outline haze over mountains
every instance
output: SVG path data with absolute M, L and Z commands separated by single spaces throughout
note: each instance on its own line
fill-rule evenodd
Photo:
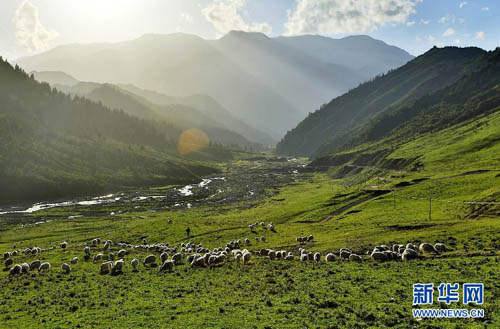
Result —
M 459 48 L 455 47 L 435 48 L 413 60 L 400 68 L 366 83 L 335 99 L 308 117 L 284 137 L 277 147 L 277 154 L 319 157 L 333 155 L 340 152 L 347 152 L 363 144 L 384 141 L 387 151 L 406 141 L 417 138 L 420 134 L 441 130 L 500 110 L 500 99 L 499 94 L 500 80 L 499 76 L 500 61 L 499 50 L 488 52 L 478 48 Z
M 183 129 L 195 128 L 200 129 L 207 133 L 212 142 L 227 146 L 242 147 L 257 150 L 262 149 L 264 145 L 271 145 L 274 140 L 268 135 L 256 129 L 251 127 L 235 117 L 209 96 L 203 95 L 197 95 L 182 97 L 171 97 L 152 91 L 141 89 L 132 85 L 121 85 L 103 84 L 92 82 L 81 82 L 62 72 L 50 71 L 52 72 L 33 72 L 36 80 L 46 82 L 61 91 L 69 94 L 76 95 L 101 103 L 112 109 L 121 109 L 126 113 L 142 119 L 157 121 L 164 121 Z M 64 84 L 59 82 L 66 82 L 70 85 Z
M 130 84 L 167 95 L 186 97 L 201 94 L 210 96 L 222 105 L 228 112 L 248 125 L 263 131 L 278 140 L 309 113 L 324 103 L 365 81 L 392 68 L 400 66 L 413 58 L 407 52 L 365 36 L 354 36 L 338 40 L 314 36 L 269 38 L 263 34 L 232 31 L 219 40 L 205 40 L 196 36 L 183 34 L 161 35 L 148 34 L 134 40 L 117 43 L 76 44 L 62 46 L 32 57 L 20 59 L 17 63 L 27 71 L 62 71 L 80 81 L 119 84 Z

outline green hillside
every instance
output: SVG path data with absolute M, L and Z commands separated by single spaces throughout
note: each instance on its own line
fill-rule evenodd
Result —
M 200 176 L 214 171 L 214 169 L 195 162 L 183 160 L 177 156 L 177 138 L 181 131 L 178 127 L 165 124 L 157 124 L 131 117 L 121 111 L 112 111 L 100 104 L 78 97 L 72 97 L 52 89 L 48 84 L 37 82 L 18 68 L 14 68 L 1 59 L 0 67 L 0 182 L 9 189 L 1 188 L 0 199 L 4 201 L 88 194 L 119 187 L 196 181 Z M 213 150 L 217 156 L 200 153 L 200 159 L 227 158 L 231 156 L 227 151 Z
M 295 128 L 287 133 L 281 142 L 277 145 L 276 152 L 283 155 L 315 156 L 337 150 L 354 138 L 357 138 L 365 125 L 370 123 L 377 117 L 394 113 L 401 113 L 422 99 L 422 103 L 429 100 L 428 95 L 452 84 L 476 68 L 487 53 L 479 48 L 465 48 L 447 47 L 445 48 L 434 48 L 403 66 L 369 82 L 365 83 L 325 105 L 319 110 L 311 114 Z

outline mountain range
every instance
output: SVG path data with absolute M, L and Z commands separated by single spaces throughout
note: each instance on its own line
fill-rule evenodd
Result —
M 183 97 L 171 97 L 152 91 L 141 89 L 132 85 L 121 85 L 103 84 L 92 82 L 81 82 L 63 72 L 43 72 L 32 72 L 36 80 L 49 83 L 53 87 L 63 92 L 73 95 L 77 95 L 101 103 L 110 108 L 122 110 L 126 113 L 142 119 L 167 122 L 183 129 L 197 128 L 205 132 L 213 143 L 240 148 L 249 148 L 255 150 L 264 149 L 264 145 L 271 145 L 274 141 L 270 136 L 251 127 L 235 117 L 221 106 L 218 102 L 206 95 L 195 95 Z M 69 85 L 58 83 L 64 80 L 76 82 Z
M 269 38 L 265 34 L 233 31 L 217 40 L 205 40 L 196 36 L 184 34 L 157 35 L 148 34 L 134 40 L 115 43 L 76 44 L 64 45 L 31 57 L 19 59 L 17 63 L 27 71 L 61 71 L 80 81 L 129 85 L 169 95 L 184 97 L 195 95 L 209 95 L 236 118 L 278 140 L 313 109 L 367 80 L 390 69 L 401 66 L 413 58 L 407 52 L 366 36 L 355 36 L 337 40 L 315 36 Z
M 494 55 L 478 48 L 435 47 L 401 67 L 365 83 L 343 95 L 334 99 L 319 110 L 311 114 L 295 128 L 286 134 L 277 146 L 277 154 L 287 155 L 318 157 L 392 134 L 399 128 L 399 134 L 403 126 L 412 124 L 414 133 L 418 130 L 440 128 L 445 124 L 457 123 L 455 118 L 448 113 L 456 113 L 456 106 L 445 107 L 442 92 L 448 92 L 449 88 L 460 90 L 459 84 L 489 62 Z M 483 94 L 482 90 L 468 90 L 459 92 L 473 98 L 474 93 Z M 462 114 L 470 112 L 471 108 L 462 108 Z M 420 117 L 420 127 L 413 122 Z M 464 100 L 458 93 L 456 99 Z

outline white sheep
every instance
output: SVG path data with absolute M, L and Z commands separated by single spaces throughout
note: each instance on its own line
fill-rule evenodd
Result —
M 162 262 L 164 263 L 160 266 L 159 271 L 167 271 L 171 272 L 173 270 L 174 266 L 174 261 L 172 260 L 168 260 L 164 262 Z
M 360 256 L 356 254 L 351 254 L 349 257 L 349 261 L 352 262 L 362 262 L 362 260 L 361 256 Z
M 376 251 L 371 253 L 371 259 L 376 262 L 381 261 L 379 262 L 387 261 L 388 259 L 387 255 L 385 253 L 381 252 L 378 252 Z
M 39 268 L 41 264 L 41 261 L 39 260 L 35 260 L 30 263 L 30 270 L 34 270 Z
M 242 257 L 243 259 L 243 264 L 245 265 L 250 262 L 251 257 L 251 253 L 247 251 L 248 252 L 243 253 Z
M 181 253 L 177 253 L 172 256 L 172 261 L 173 261 L 175 265 L 179 265 L 182 264 L 182 255 Z
M 72 265 L 73 263 L 73 265 L 78 263 L 79 259 L 78 257 L 74 257 L 70 262 Z
M 66 249 L 68 245 L 68 243 L 67 242 L 64 242 L 60 243 L 61 250 L 62 249 Z
M 417 251 L 417 247 L 413 244 L 412 243 L 408 243 L 406 246 L 406 249 L 412 249 L 416 251 Z
M 137 271 L 137 268 L 139 264 L 139 260 L 138 259 L 134 259 L 131 261 L 131 265 L 133 269 L 133 271 Z
M 435 250 L 438 252 L 446 252 L 446 245 L 442 243 L 436 243 L 434 246 Z
M 49 262 L 45 262 L 41 264 L 40 265 L 38 269 L 38 272 L 45 271 L 46 271 L 50 270 L 51 266 Z
M 308 259 L 308 254 L 306 253 L 302 253 L 300 256 L 300 261 L 303 262 L 307 261 Z
M 160 261 L 162 264 L 167 260 L 169 256 L 167 252 L 164 252 L 160 254 Z
M 100 274 L 107 274 L 112 272 L 113 268 L 114 262 L 110 261 L 108 262 L 102 263 L 100 266 Z
M 191 263 L 191 267 L 205 267 L 206 263 L 205 257 L 201 256 L 200 257 L 193 259 L 193 261 Z
M 71 270 L 71 266 L 69 264 L 65 263 L 64 262 L 61 266 L 61 268 L 62 272 L 68 274 Z
M 325 257 L 325 261 L 327 262 L 331 262 L 335 261 L 335 257 L 336 258 L 334 254 L 332 253 L 328 253 Z
M 30 265 L 28 263 L 25 263 L 21 264 L 21 269 L 22 273 L 28 273 L 30 269 Z
M 98 254 L 93 257 L 93 261 L 94 263 L 98 261 L 101 261 L 103 259 L 104 255 L 102 254 Z
M 117 255 L 119 258 L 123 258 L 127 253 L 127 250 L 121 249 L 117 254 Z
M 9 274 L 12 275 L 17 275 L 21 274 L 22 270 L 22 269 L 21 265 L 17 264 L 13 266 L 10 270 Z
M 4 252 L 3 257 L 5 259 L 11 258 L 9 257 L 11 256 L 10 252 Z
M 151 266 L 156 262 L 156 258 L 155 255 L 149 255 L 147 256 L 146 256 L 143 262 L 144 266 L 150 265 Z
M 276 257 L 276 252 L 273 250 L 271 250 L 268 252 L 268 256 L 270 260 L 274 260 Z
M 125 264 L 124 260 L 122 259 L 118 260 L 113 263 L 113 273 L 122 273 L 123 268 Z
M 350 251 L 341 249 L 340 252 L 340 258 L 343 260 L 348 260 L 350 255 L 351 255 L 351 252 Z
M 320 262 L 321 257 L 319 252 L 315 252 L 317 253 L 314 253 L 313 258 L 314 256 L 314 261 L 316 262 Z
M 85 254 L 90 256 L 90 251 L 91 251 L 89 246 L 87 246 L 84 248 L 84 252 Z
M 438 254 L 437 250 L 436 250 L 432 244 L 426 243 L 421 243 L 419 247 L 419 251 L 422 253 L 431 253 Z
M 416 259 L 418 255 L 416 251 L 410 248 L 406 248 L 408 249 L 405 249 L 401 256 L 401 259 L 404 261 L 408 261 L 414 259 Z

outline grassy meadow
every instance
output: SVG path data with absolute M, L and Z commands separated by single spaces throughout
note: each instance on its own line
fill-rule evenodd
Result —
M 327 174 L 307 173 L 296 175 L 292 182 L 268 191 L 259 198 L 217 205 L 201 205 L 189 209 L 157 211 L 144 200 L 139 210 L 120 213 L 118 205 L 107 205 L 98 212 L 115 214 L 67 218 L 85 211 L 85 206 L 47 209 L 24 217 L 3 217 L 0 228 L 0 248 L 1 252 L 35 246 L 44 248 L 57 247 L 38 256 L 15 256 L 15 262 L 20 263 L 38 258 L 52 264 L 51 271 L 11 277 L 6 270 L 1 273 L 0 328 L 93 328 L 101 326 L 108 328 L 448 328 L 471 328 L 498 327 L 500 323 L 499 308 L 500 285 L 497 281 L 500 256 L 500 222 L 493 206 L 479 211 L 461 203 L 434 201 L 430 220 L 427 194 L 432 190 L 436 199 L 451 201 L 479 200 L 496 193 L 500 179 L 492 172 L 446 176 L 438 172 L 423 181 L 421 173 L 387 171 L 384 175 L 347 188 L 344 181 L 330 178 Z M 221 266 L 194 270 L 187 264 L 175 267 L 173 273 L 159 273 L 157 269 L 140 266 L 138 272 L 132 272 L 129 261 L 134 258 L 142 259 L 149 253 L 133 250 L 125 258 L 127 263 L 123 275 L 99 275 L 99 265 L 83 259 L 83 246 L 95 237 L 139 244 L 143 236 L 150 243 L 168 242 L 172 245 L 190 241 L 212 248 L 223 246 L 231 240 L 251 238 L 250 251 L 265 248 L 284 249 L 298 255 L 298 244 L 294 237 L 314 234 L 314 241 L 304 245 L 309 251 L 336 252 L 342 247 L 348 247 L 364 257 L 361 264 L 345 262 L 322 263 L 275 260 L 254 256 L 246 266 L 230 261 Z M 419 282 L 438 284 L 442 282 L 483 282 L 485 286 L 485 319 L 429 320 L 412 318 L 412 284 Z M 438 257 L 431 256 L 408 262 L 372 263 L 366 255 L 376 244 L 444 242 L 450 250 Z M 247 226 L 256 221 L 274 222 L 277 233 L 259 227 L 254 234 Z M 80 263 L 73 265 L 71 273 L 64 275 L 58 267 L 76 256 L 80 257 Z M 242 160 L 233 164 L 229 170 L 238 171 L 252 161 Z M 30 223 L 53 218 L 50 222 L 20 226 L 30 216 Z M 58 247 L 63 240 L 70 244 L 66 251 Z M 185 233 L 188 226 L 193 236 L 188 240 Z M 92 250 L 92 255 L 101 252 L 102 245 Z M 435 303 L 434 307 L 453 308 L 444 304 Z M 254 237 L 265 236 L 265 241 L 256 242 Z M 253 169 L 265 167 L 258 164 Z

